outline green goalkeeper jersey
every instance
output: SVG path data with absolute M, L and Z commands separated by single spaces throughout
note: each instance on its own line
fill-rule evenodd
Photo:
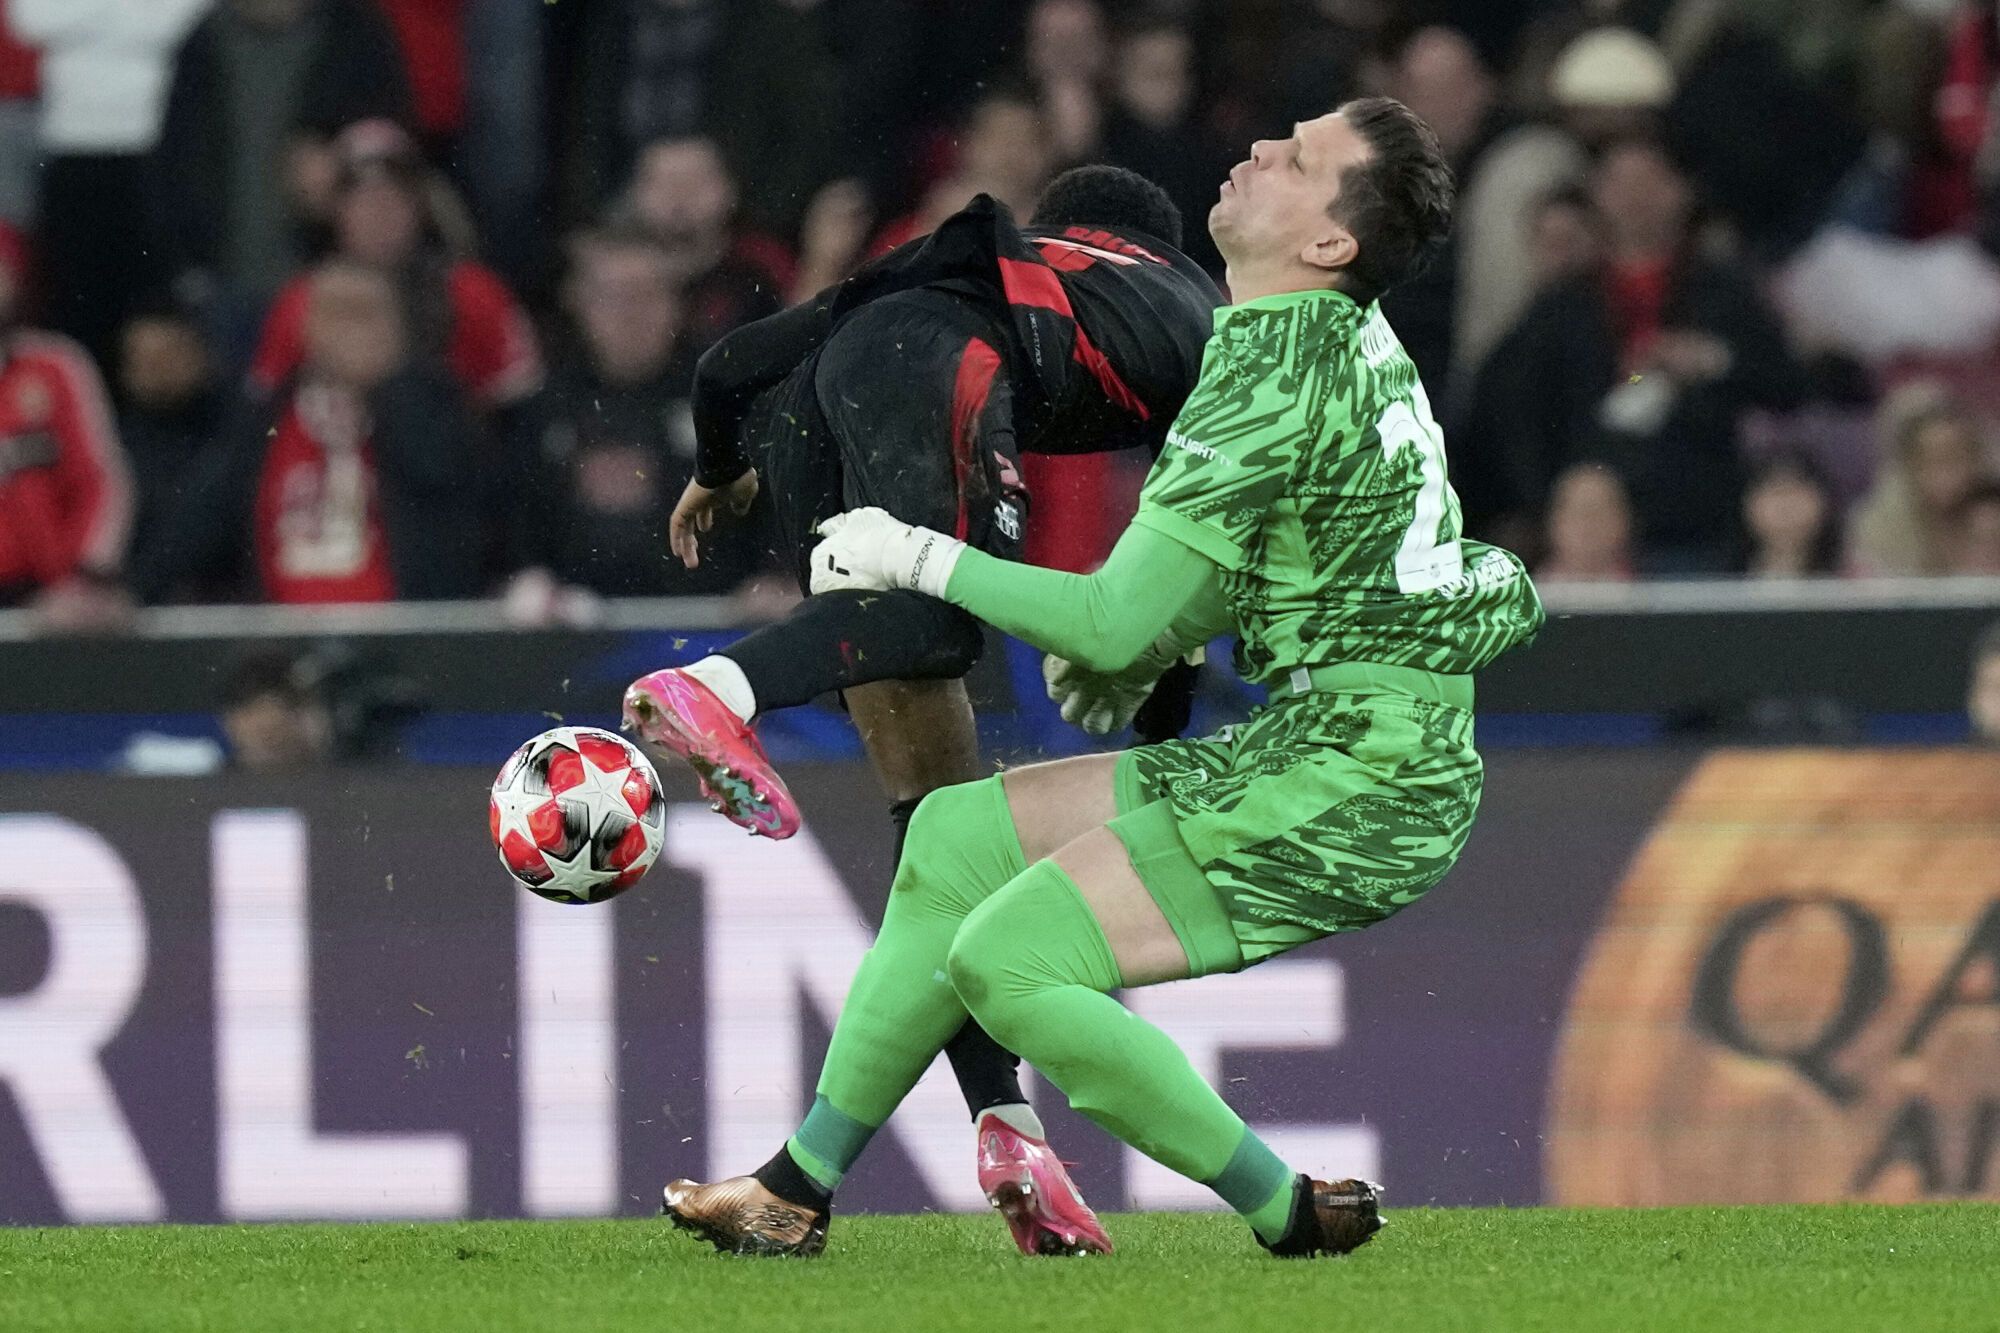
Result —
M 1218 310 L 1199 379 L 1146 482 L 1134 522 L 1196 549 L 1222 566 L 1222 587 L 1239 636 L 1238 669 L 1250 680 L 1272 684 L 1293 669 L 1366 661 L 1450 673 L 1471 673 L 1535 634 L 1544 616 L 1520 559 L 1508 551 L 1461 539 L 1459 502 L 1447 482 L 1444 443 L 1414 366 L 1377 305 L 1363 309 L 1345 295 L 1328 291 L 1275 295 Z

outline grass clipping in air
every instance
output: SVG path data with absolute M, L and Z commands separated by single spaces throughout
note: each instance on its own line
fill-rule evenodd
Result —
M 1613 1329 L 1654 1330 L 2000 1329 L 2000 1206 L 1960 1205 L 1652 1209 L 1645 1211 L 1399 1209 L 1375 1241 L 1348 1259 L 1280 1262 L 1263 1255 L 1239 1221 L 1222 1215 L 1132 1215 L 1106 1219 L 1121 1251 L 1109 1259 L 1022 1259 L 993 1216 L 836 1217 L 827 1256 L 813 1261 L 735 1259 L 654 1221 L 31 1229 L 0 1230 L 0 1328 L 15 1333 L 78 1330 L 534 1330 L 538 1333 L 779 1328 L 834 1330 L 948 1329 L 1189 1330 L 1356 1328 L 1391 1330 Z

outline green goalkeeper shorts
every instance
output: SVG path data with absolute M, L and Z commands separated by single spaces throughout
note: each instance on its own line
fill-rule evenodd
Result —
M 1356 664 L 1319 670 L 1236 725 L 1207 738 L 1176 740 L 1124 752 L 1116 769 L 1118 816 L 1109 826 L 1124 840 L 1135 867 L 1181 939 L 1194 975 L 1236 970 L 1323 936 L 1373 925 L 1413 902 L 1447 874 L 1464 844 L 1477 809 L 1484 770 L 1473 745 L 1470 681 L 1418 671 Z

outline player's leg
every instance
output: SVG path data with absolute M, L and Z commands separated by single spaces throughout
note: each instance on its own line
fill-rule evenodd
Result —
M 850 317 L 799 377 L 774 393 L 764 434 L 779 536 L 794 557 L 803 587 L 814 523 L 846 508 L 877 504 L 907 521 L 958 532 L 991 553 L 1012 557 L 1021 534 L 1019 502 L 998 478 L 1013 458 L 1011 396 L 987 322 L 963 301 L 937 293 L 911 291 L 875 301 Z M 722 813 L 755 832 L 781 838 L 796 830 L 797 813 L 750 727 L 758 714 L 875 682 L 956 679 L 971 669 L 983 646 L 983 629 L 961 609 L 907 591 L 811 596 L 786 618 L 699 662 L 643 677 L 626 692 L 627 728 L 690 762 Z
M 1175 831 L 1172 811 L 1161 801 L 1090 832 L 1034 865 L 970 914 L 954 942 L 947 971 L 967 1008 L 1001 1040 L 1021 1051 L 1087 1115 L 1108 1131 L 1170 1168 L 1207 1185 L 1249 1222 L 1261 1243 L 1280 1255 L 1345 1252 L 1364 1242 L 1380 1224 L 1375 1187 L 1361 1181 L 1316 1182 L 1289 1169 L 1196 1072 L 1173 1040 L 1111 998 L 1110 991 L 1237 969 L 1244 961 L 1228 917 Z
M 755 1174 L 703 1186 L 679 1180 L 666 1187 L 667 1214 L 724 1248 L 746 1252 L 813 1253 L 822 1245 L 829 1200 L 845 1172 L 941 1048 L 966 1021 L 965 1009 L 943 972 L 952 942 L 965 915 L 1027 865 L 1010 810 L 1009 787 L 1056 769 L 1067 787 L 1083 791 L 1075 770 L 1096 767 L 1104 776 L 1093 789 L 1107 790 L 1114 756 L 1093 756 L 1009 774 L 943 789 L 926 798 L 916 814 L 875 944 L 859 969 L 835 1029 L 812 1107 L 797 1134 Z M 1038 849 L 1048 838 L 1073 835 L 1104 812 L 1084 803 L 1057 810 L 1029 838 Z M 1066 1246 L 1086 1240 L 1109 1247 L 1079 1199 L 1060 1218 Z
M 753 632 L 725 650 L 684 667 L 656 671 L 632 683 L 624 697 L 625 729 L 688 762 L 700 776 L 715 808 L 754 832 L 782 839 L 797 830 L 797 815 L 788 792 L 757 739 L 752 724 L 764 712 L 801 705 L 828 692 L 851 692 L 883 681 L 954 683 L 973 667 L 984 644 L 982 627 L 958 607 L 911 592 L 868 593 L 841 592 L 808 597 L 782 620 Z
M 1315 691 L 1274 704 L 1216 739 L 1167 743 L 1126 753 L 1115 772 L 1120 815 L 1031 867 L 972 913 L 954 943 L 949 971 L 966 1006 L 994 1036 L 1032 1062 L 1099 1123 L 1157 1160 L 1208 1184 L 1249 1218 L 1261 1241 L 1281 1254 L 1343 1252 L 1363 1242 L 1379 1223 L 1376 1188 L 1353 1180 L 1324 1185 L 1289 1174 L 1193 1071 L 1171 1041 L 1108 998 L 1112 988 L 1236 969 L 1331 933 L 1366 927 L 1412 904 L 1447 872 L 1462 848 L 1478 803 L 1482 768 L 1473 747 L 1469 687 L 1424 673 L 1358 664 L 1319 672 Z M 1014 815 L 1024 829 L 1049 811 L 1022 805 Z
M 926 795 L 944 787 L 980 778 L 976 725 L 962 680 L 878 682 L 845 692 L 847 707 L 887 796 L 895 832 L 894 862 L 900 865 L 910 818 Z M 975 1123 L 986 1112 L 997 1110 L 1003 1118 L 1039 1138 L 1043 1136 L 1019 1084 L 1019 1059 L 1002 1048 L 969 1019 L 945 1046 L 945 1052 Z
M 916 804 L 937 789 L 981 778 L 976 729 L 971 705 L 962 679 L 927 681 L 882 681 L 844 691 L 846 705 L 886 794 L 893 804 L 914 810 Z
M 1072 1253 L 1110 1248 L 1110 1242 L 1059 1158 L 1048 1146 L 1048 1133 L 1020 1087 L 1020 1059 L 967 1018 L 943 1049 L 973 1121 L 981 1192 L 995 1203 L 1022 1253 Z M 978 776 L 978 738 L 962 682 L 873 686 L 848 693 L 848 707 L 897 811 L 908 811 L 913 797 Z M 1025 868 L 1024 838 L 1038 856 L 1049 827 L 1003 837 L 994 818 L 994 883 L 1004 883 Z M 1020 771 L 1001 784 L 1011 812 L 1015 789 L 1037 787 L 1078 770 L 1078 762 Z M 1093 810 L 1084 791 L 1077 791 L 1080 804 L 1063 807 L 1068 834 L 1111 812 Z

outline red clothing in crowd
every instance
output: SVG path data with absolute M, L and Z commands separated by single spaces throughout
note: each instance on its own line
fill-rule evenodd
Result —
M 429 138 L 448 138 L 459 133 L 465 124 L 467 83 L 463 34 L 464 0 L 378 0 L 394 30 L 409 72 L 418 129 Z
M 47 587 L 83 570 L 112 574 L 119 570 L 132 519 L 132 487 L 102 381 L 86 353 L 66 337 L 20 331 L 9 338 L 0 357 L 0 587 Z
M 259 475 L 254 508 L 254 544 L 266 599 L 279 604 L 386 602 L 396 596 L 365 409 L 354 399 L 306 386 L 280 414 Z
M 451 373 L 475 404 L 483 408 L 512 403 L 537 388 L 542 377 L 542 366 L 531 323 L 502 280 L 474 261 L 461 260 L 451 265 L 446 280 L 452 317 L 445 358 Z M 299 368 L 304 356 L 304 328 L 310 289 L 310 276 L 292 278 L 272 304 L 251 368 L 252 381 L 266 391 L 274 389 Z
M 1974 168 L 1988 130 L 1988 112 L 1995 72 L 1990 54 L 1996 21 L 1992 5 L 1962 6 L 1947 39 L 1946 63 L 1933 106 L 1938 137 L 1938 152 L 1920 156 L 1911 173 L 1902 223 L 1905 234 L 1915 239 L 1967 230 L 1977 217 L 1980 192 Z
M 1615 328 L 1620 340 L 1621 364 L 1629 371 L 1640 365 L 1659 332 L 1671 281 L 1670 263 L 1665 260 L 1650 261 L 1614 261 L 1606 270 L 1605 288 Z
M 0 0 L 0 100 L 28 100 L 38 96 L 38 53 L 35 48 L 23 44 L 14 37 L 6 16 L 7 0 Z
M 132 483 L 102 381 L 83 348 L 56 334 L 20 332 L 11 337 L 0 361 L 0 586 L 50 586 L 83 569 L 110 574 L 118 569 L 132 525 Z

